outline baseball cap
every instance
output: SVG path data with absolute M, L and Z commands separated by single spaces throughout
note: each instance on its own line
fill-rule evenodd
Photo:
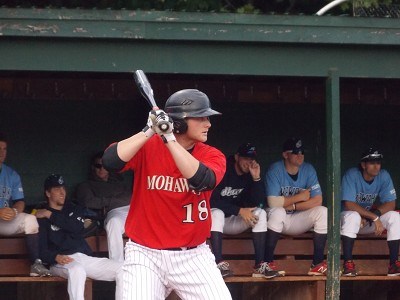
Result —
M 47 190 L 54 187 L 65 186 L 65 182 L 63 176 L 62 176 L 58 174 L 50 174 L 46 179 L 44 183 L 44 189 Z
M 283 147 L 283 149 L 282 147 L 283 152 L 291 151 L 293 154 L 304 153 L 304 149 L 303 145 L 302 140 L 298 138 L 293 137 L 288 139 L 284 142 Z
M 377 149 L 373 147 L 370 147 L 362 153 L 361 160 L 361 162 L 376 161 L 381 161 L 383 158 L 383 154 Z
M 256 158 L 257 154 L 256 155 L 256 150 L 255 146 L 250 143 L 245 143 L 241 145 L 240 145 L 237 151 L 237 154 L 242 157 Z

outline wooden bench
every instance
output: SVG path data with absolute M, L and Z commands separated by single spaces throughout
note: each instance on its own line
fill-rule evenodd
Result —
M 280 268 L 286 271 L 286 276 L 272 279 L 252 278 L 252 274 L 254 263 L 254 248 L 250 231 L 234 236 L 224 235 L 223 242 L 223 258 L 229 262 L 235 276 L 224 279 L 235 299 L 325 299 L 326 276 L 311 276 L 307 275 L 313 257 L 313 233 L 306 233 L 295 237 L 283 236 L 279 241 L 275 253 L 275 261 Z M 396 290 L 396 284 L 400 277 L 386 277 L 388 264 L 388 251 L 386 236 L 377 237 L 372 235 L 362 236 L 355 241 L 353 253 L 359 276 L 355 277 L 341 277 L 341 286 L 346 288 L 341 292 L 361 294 L 359 284 L 362 284 L 362 289 L 372 295 L 379 292 L 380 296 L 391 289 Z M 90 239 L 92 249 L 96 251 L 98 255 L 107 255 L 107 240 L 105 235 L 103 231 L 99 235 Z M 372 283 L 386 281 L 387 291 L 377 287 Z M 179 298 L 174 293 L 169 296 L 167 300 L 178 300 Z M 367 280 L 369 289 L 363 285 Z
M 56 299 L 58 300 L 69 299 L 67 289 L 67 280 L 63 278 L 54 276 L 52 277 L 29 277 L 31 263 L 28 258 L 24 234 L 10 237 L 0 237 L 0 299 L 26 300 L 29 299 Z M 85 300 L 92 300 L 93 280 L 87 279 L 85 285 Z M 97 251 L 97 242 L 98 237 L 87 237 L 87 241 L 94 251 Z M 10 283 L 16 283 L 16 288 L 10 288 Z M 15 295 L 10 295 L 4 294 L 8 290 Z
M 307 274 L 312 258 L 313 250 L 312 233 L 308 233 L 294 237 L 283 236 L 278 243 L 275 253 L 275 262 L 282 269 L 286 271 L 286 276 L 268 280 L 251 277 L 254 263 L 254 249 L 250 231 L 236 236 L 224 235 L 223 244 L 223 256 L 229 263 L 235 276 L 224 279 L 235 299 L 325 299 L 326 276 L 308 276 Z M 2 293 L 4 284 L 13 283 L 17 285 L 15 297 L 8 299 L 56 299 L 60 300 L 68 299 L 66 280 L 59 277 L 29 277 L 30 262 L 27 257 L 25 239 L 23 235 L 12 237 L 0 237 L 0 296 Z M 396 291 L 400 277 L 386 277 L 388 261 L 388 250 L 386 237 L 364 236 L 356 240 L 353 253 L 359 276 L 355 277 L 340 277 L 341 285 L 347 287 L 346 293 L 360 293 L 367 288 L 364 283 L 368 280 L 368 287 L 372 289 L 369 294 L 379 291 L 380 295 L 387 290 L 380 288 L 374 288 L 373 282 L 386 282 L 386 286 Z M 107 256 L 107 239 L 103 231 L 96 236 L 87 237 L 87 241 L 97 256 Z M 85 300 L 93 300 L 93 280 L 86 280 Z M 179 299 L 175 294 L 171 294 L 167 300 L 174 300 Z M 361 290 L 359 284 L 363 284 Z
M 307 233 L 294 237 L 282 236 L 277 245 L 275 253 L 275 262 L 281 269 L 286 271 L 286 276 L 268 280 L 251 277 L 254 264 L 254 249 L 250 231 L 236 236 L 224 235 L 223 244 L 223 257 L 230 263 L 230 267 L 235 276 L 226 278 L 225 282 L 230 286 L 236 284 L 243 285 L 239 288 L 235 288 L 235 292 L 244 295 L 252 295 L 254 299 L 325 299 L 326 276 L 311 276 L 307 275 L 313 257 L 313 248 L 312 233 Z M 388 249 L 385 235 L 380 237 L 369 235 L 359 237 L 355 242 L 353 253 L 359 276 L 355 277 L 340 277 L 343 288 L 352 289 L 351 284 L 355 282 L 369 281 L 371 286 L 373 281 L 389 281 L 395 284 L 400 277 L 387 277 L 388 259 Z M 380 288 L 376 288 L 381 294 L 386 292 Z

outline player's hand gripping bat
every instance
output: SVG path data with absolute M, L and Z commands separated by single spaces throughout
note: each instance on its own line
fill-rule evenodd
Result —
M 134 78 L 137 86 L 139 90 L 142 95 L 147 101 L 152 109 L 153 110 L 155 111 L 160 110 L 159 109 L 154 98 L 152 87 L 145 74 L 142 70 L 136 70 L 134 73 Z M 168 121 L 160 120 L 158 124 L 159 129 L 164 132 L 168 131 L 170 124 Z

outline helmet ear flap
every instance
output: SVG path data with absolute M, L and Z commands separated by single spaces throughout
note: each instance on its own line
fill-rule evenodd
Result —
M 186 132 L 188 128 L 186 121 L 183 119 L 173 119 L 174 131 L 174 133 L 181 134 L 187 133 Z

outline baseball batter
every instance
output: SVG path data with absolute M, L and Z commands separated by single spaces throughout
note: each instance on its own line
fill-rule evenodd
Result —
M 399 213 L 394 211 L 396 204 L 396 192 L 390 174 L 385 170 L 380 168 L 383 156 L 379 150 L 371 147 L 365 151 L 362 155 L 360 164 L 358 168 L 355 167 L 348 170 L 343 177 L 342 182 L 342 195 L 341 232 L 344 263 L 342 276 L 356 276 L 357 272 L 352 257 L 352 252 L 355 240 L 358 234 L 367 234 L 374 233 L 379 236 L 386 228 L 389 251 L 389 259 L 388 276 L 400 276 L 400 264 L 398 258 L 400 239 L 400 217 Z
M 326 207 L 322 206 L 322 193 L 316 172 L 312 165 L 304 162 L 304 151 L 302 140 L 297 138 L 289 138 L 283 145 L 282 160 L 274 163 L 270 166 L 266 174 L 266 182 L 267 199 L 269 207 L 268 212 L 268 224 L 266 254 L 267 262 L 273 262 L 273 253 L 279 238 L 280 233 L 291 235 L 296 235 L 307 232 L 312 228 L 314 231 L 314 252 L 313 261 L 307 275 L 324 275 L 327 270 L 327 265 L 324 259 L 324 252 L 327 236 L 327 211 Z M 271 269 L 277 268 L 273 263 Z
M 124 171 L 130 169 L 134 171 L 134 189 L 129 213 L 124 230 L 130 239 L 125 247 L 124 277 L 124 300 L 141 299 L 164 299 L 173 289 L 181 299 L 231 299 L 230 294 L 215 263 L 213 254 L 205 242 L 210 233 L 211 221 L 209 201 L 212 189 L 222 180 L 226 168 L 225 157 L 219 150 L 205 144 L 211 124 L 208 116 L 221 114 L 212 109 L 207 95 L 195 89 L 180 90 L 170 96 L 165 105 L 165 110 L 154 110 L 150 112 L 147 124 L 143 131 L 110 146 L 104 153 L 103 162 L 107 169 Z M 168 122 L 168 131 L 162 131 L 159 125 Z

